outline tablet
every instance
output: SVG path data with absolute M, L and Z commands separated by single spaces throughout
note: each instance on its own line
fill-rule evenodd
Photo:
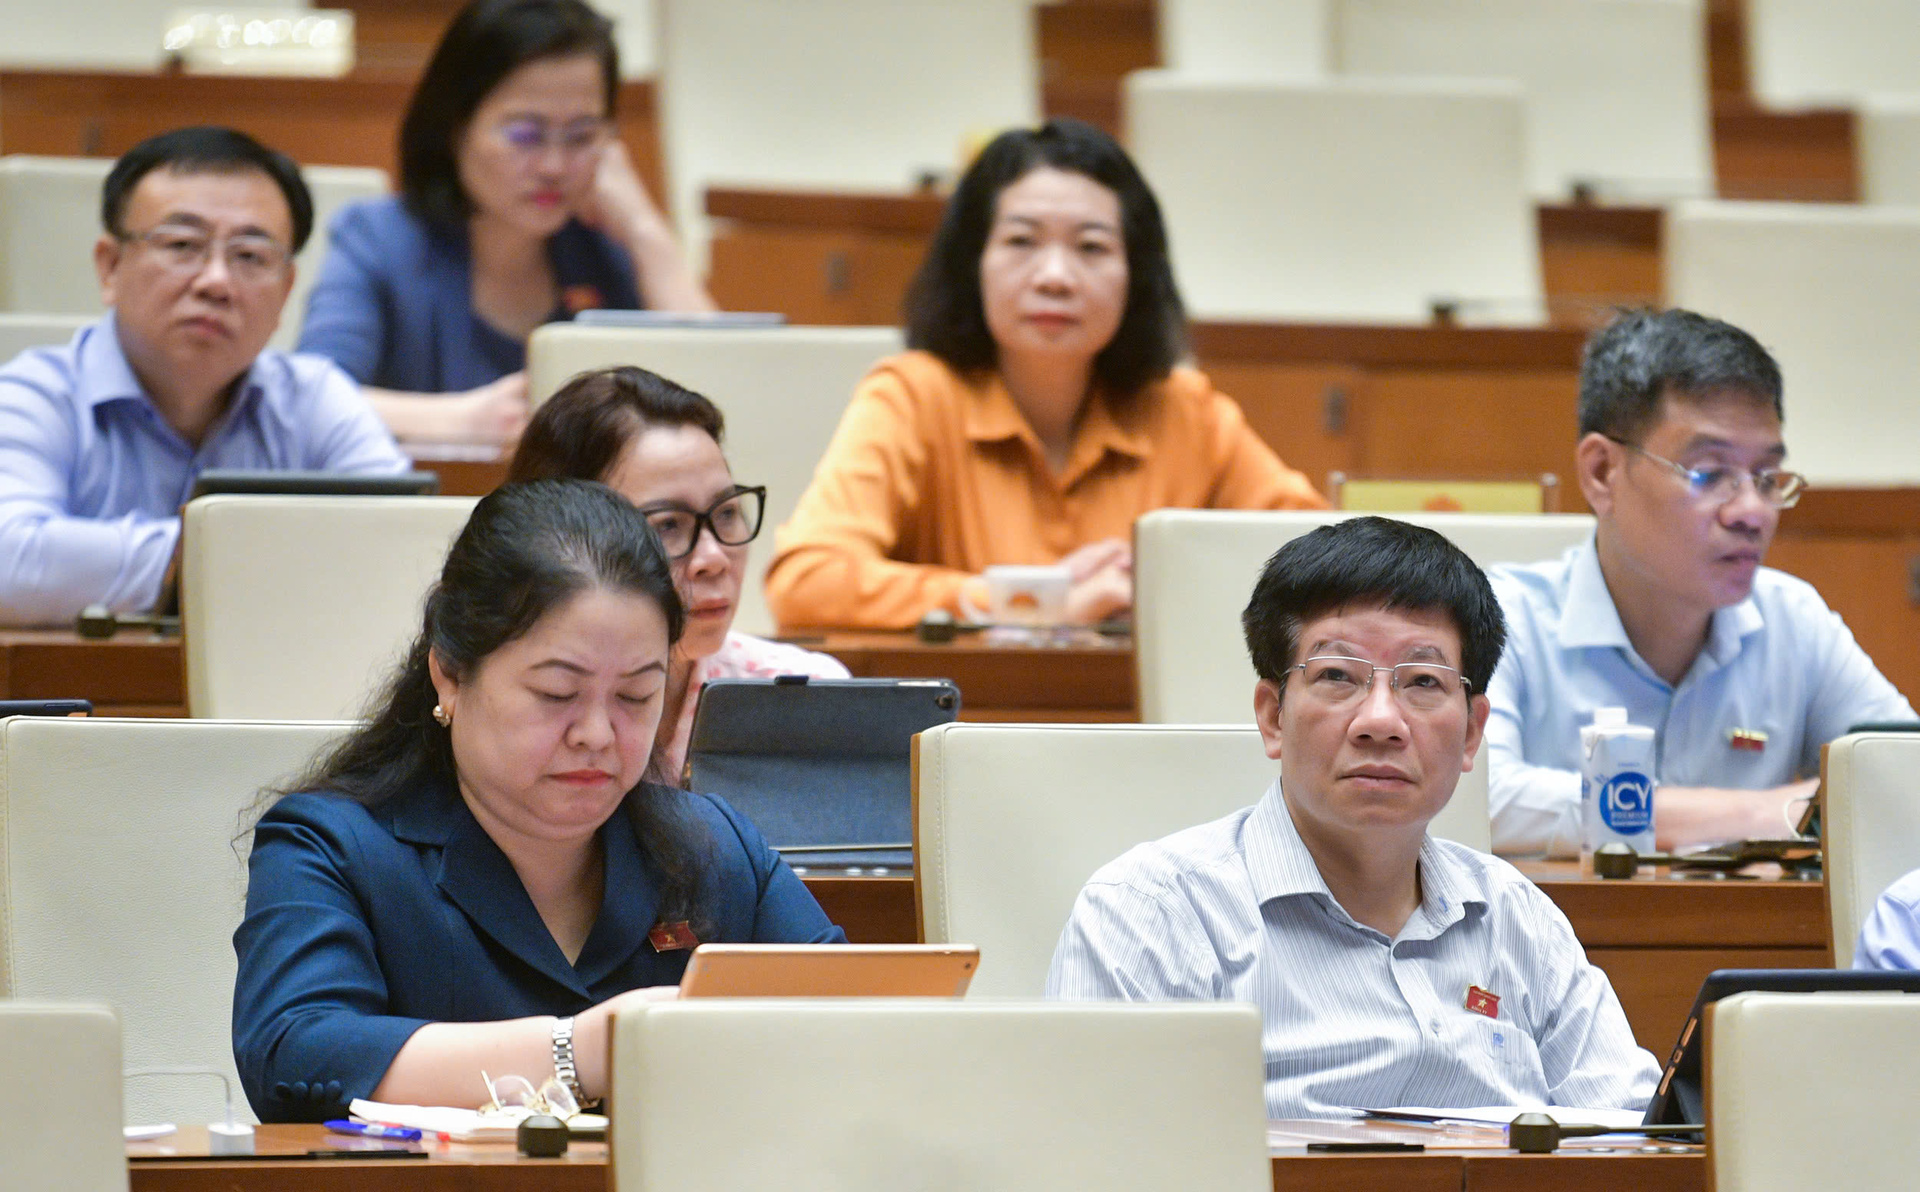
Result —
M 682 997 L 961 997 L 966 991 L 979 962 L 978 947 L 966 945 L 888 944 L 884 945 L 705 944 L 694 949 L 679 986 Z

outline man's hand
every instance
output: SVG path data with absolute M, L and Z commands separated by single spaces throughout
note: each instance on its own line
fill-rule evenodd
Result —
M 1788 824 L 1790 812 L 1798 812 L 1800 803 L 1815 795 L 1820 781 L 1815 777 L 1763 790 L 1659 786 L 1655 795 L 1656 844 L 1662 851 L 1748 839 L 1780 839 L 1790 835 Z

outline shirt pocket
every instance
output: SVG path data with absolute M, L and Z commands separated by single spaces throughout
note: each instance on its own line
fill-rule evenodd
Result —
M 1521 1070 L 1532 1070 L 1538 1067 L 1533 1040 L 1509 1020 L 1482 1019 L 1476 1023 L 1474 1031 L 1485 1054 L 1503 1067 Z

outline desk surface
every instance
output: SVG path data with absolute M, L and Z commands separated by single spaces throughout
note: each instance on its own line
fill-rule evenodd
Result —
M 493 1190 L 524 1189 L 533 1192 L 604 1192 L 608 1180 L 606 1144 L 577 1143 L 563 1160 L 520 1159 L 507 1144 L 448 1145 L 435 1148 L 427 1160 L 282 1159 L 242 1158 L 186 1160 L 156 1158 L 165 1152 L 205 1153 L 205 1129 L 190 1128 L 166 1139 L 129 1146 L 131 1192 L 392 1192 L 433 1189 Z M 1409 1192 L 1514 1189 L 1551 1192 L 1630 1188 L 1647 1192 L 1691 1192 L 1705 1187 L 1705 1162 L 1697 1151 L 1687 1154 L 1592 1153 L 1572 1151 L 1552 1156 L 1526 1156 L 1490 1149 L 1436 1151 L 1415 1155 L 1312 1155 L 1291 1148 L 1275 1150 L 1272 1163 L 1273 1188 L 1290 1192 Z M 259 1126 L 255 1149 L 261 1154 L 303 1155 L 311 1149 L 338 1149 L 352 1142 L 310 1125 Z M 1317 1132 L 1338 1127 L 1328 1123 L 1299 1123 Z

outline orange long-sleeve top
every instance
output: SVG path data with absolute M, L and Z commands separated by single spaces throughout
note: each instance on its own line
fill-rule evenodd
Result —
M 1064 472 L 1052 470 L 1040 442 L 997 375 L 967 380 L 929 352 L 912 351 L 880 361 L 859 386 L 791 519 L 777 531 L 776 553 L 765 578 L 768 607 L 782 626 L 905 628 L 936 607 L 961 615 L 960 591 L 990 564 L 1052 564 L 1086 543 L 1112 537 L 1129 538 L 1137 516 L 1162 507 L 1256 509 L 1325 508 L 1326 502 L 1301 473 L 1289 467 L 1249 428 L 1239 407 L 1194 369 L 1181 368 L 1124 404 L 1094 397 L 1082 415 Z

